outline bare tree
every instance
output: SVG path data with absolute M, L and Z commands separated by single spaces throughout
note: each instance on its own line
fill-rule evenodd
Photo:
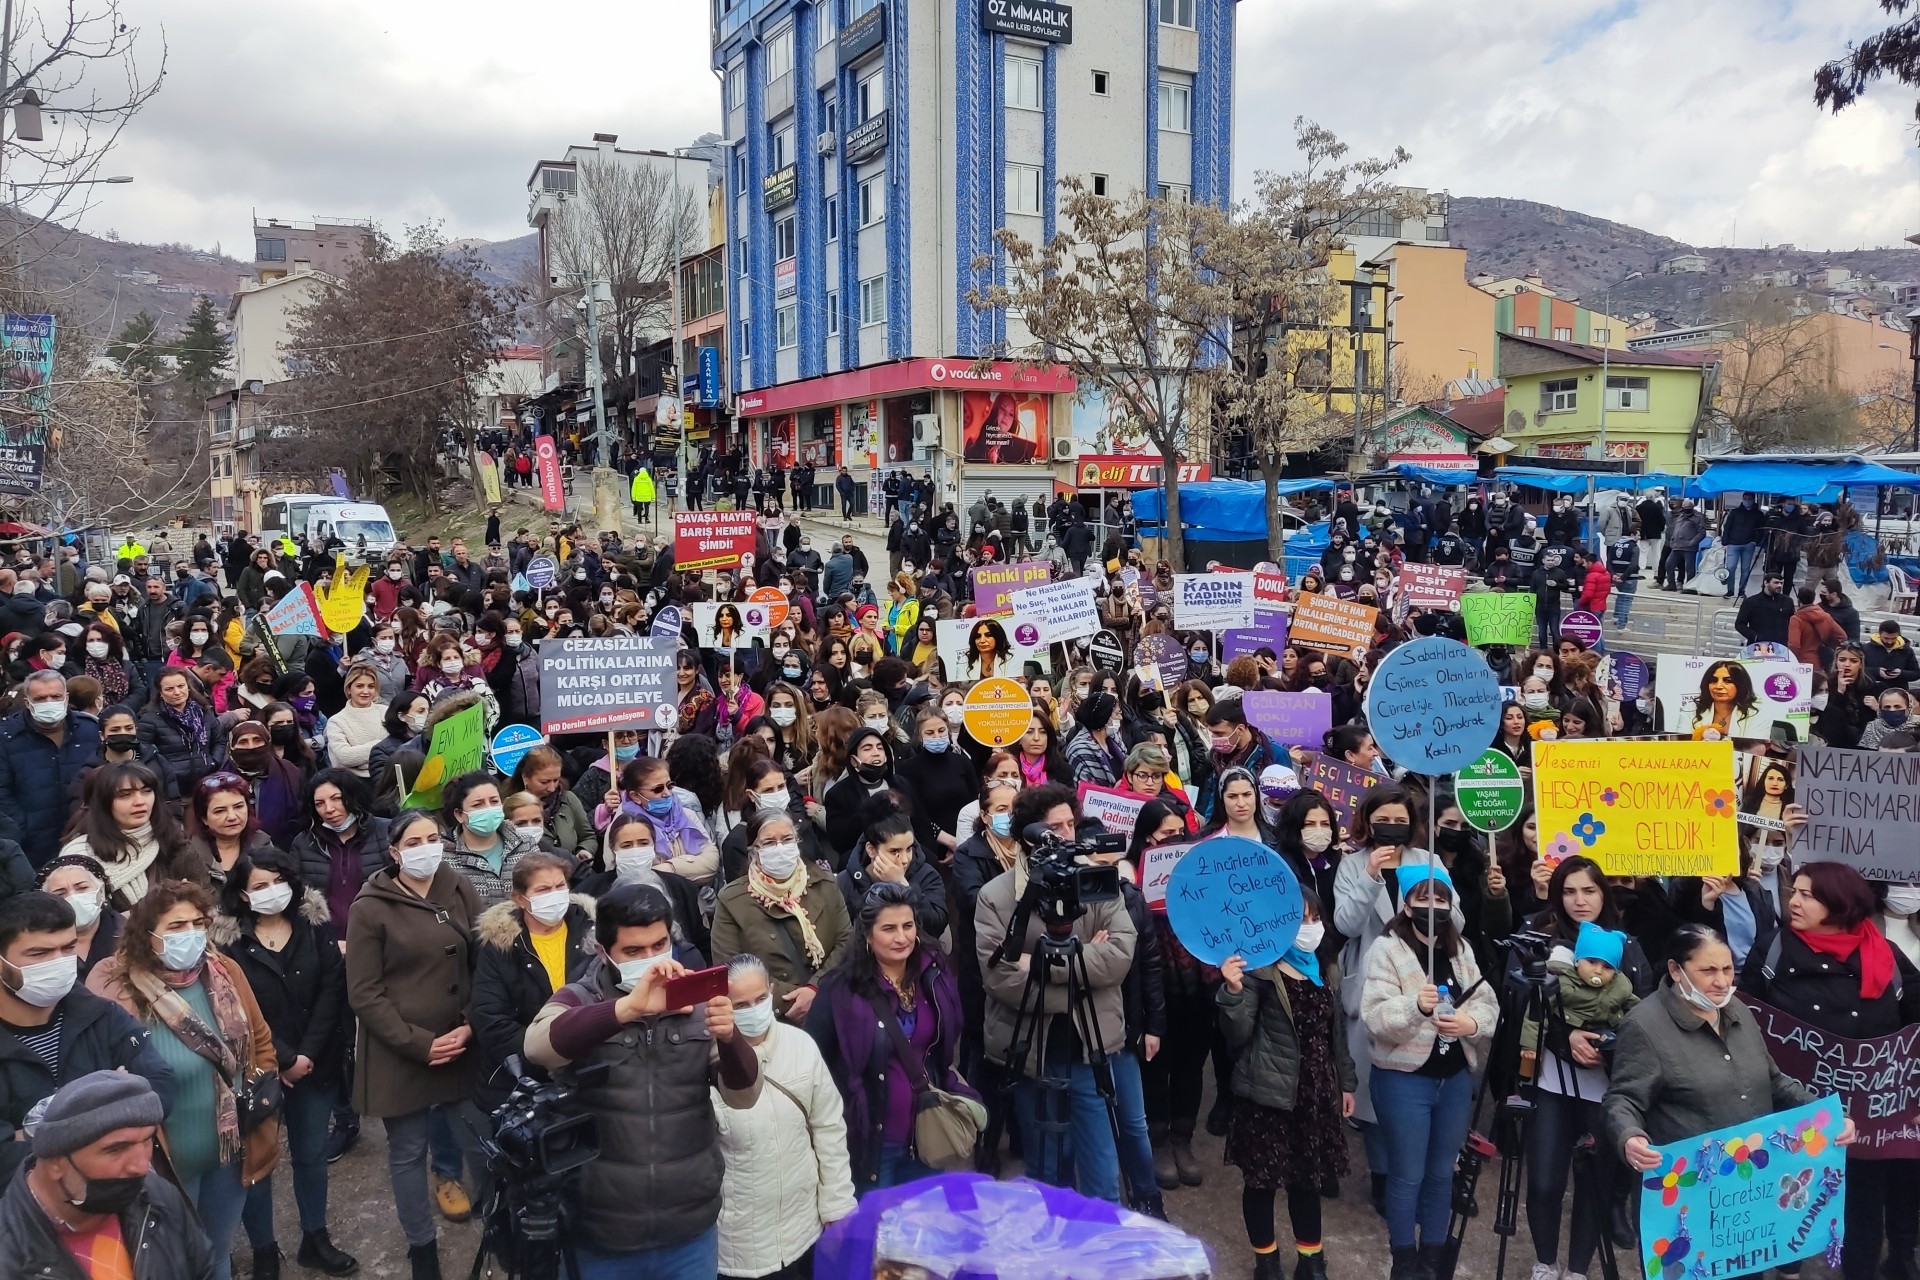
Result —
M 1075 176 L 1060 182 L 1059 231 L 1051 241 L 1037 245 L 1004 228 L 995 233 L 1006 260 L 1008 284 L 971 290 L 968 299 L 977 310 L 1018 313 L 1008 332 L 1025 327 L 1031 340 L 997 345 L 982 353 L 982 360 L 1001 354 L 1031 365 L 1058 363 L 1105 397 L 1109 415 L 1127 424 L 1128 434 L 1147 439 L 1169 464 L 1206 449 L 1209 413 L 1201 372 L 1223 356 L 1217 327 L 1227 312 L 1226 290 L 1206 270 L 1205 252 L 1193 237 L 1194 206 L 1178 200 L 1149 199 L 1139 192 L 1123 200 L 1093 195 Z M 1185 564 L 1176 465 L 1164 466 L 1165 557 L 1178 568 Z M 974 265 L 984 271 L 993 261 L 984 254 Z
M 1199 377 L 1224 422 L 1246 433 L 1266 488 L 1270 552 L 1277 561 L 1283 554 L 1281 506 L 1277 486 L 1290 455 L 1314 451 L 1348 434 L 1365 410 L 1365 363 L 1356 355 L 1367 348 L 1368 336 L 1341 320 L 1365 323 L 1373 290 L 1354 290 L 1332 277 L 1330 266 L 1356 219 L 1385 212 L 1398 220 L 1424 213 L 1423 201 L 1388 180 L 1410 157 L 1400 148 L 1386 158 L 1348 159 L 1348 147 L 1327 129 L 1297 118 L 1294 135 L 1302 166 L 1290 173 L 1258 173 L 1255 199 L 1236 209 L 1196 206 L 1194 234 L 1206 246 L 1205 265 L 1226 300 L 1235 344 L 1230 359 L 1208 361 Z M 1338 402 L 1342 383 L 1348 387 L 1344 408 Z
M 601 278 L 610 282 L 613 296 L 612 314 L 599 314 L 603 367 L 624 379 L 633 372 L 635 351 L 643 335 L 656 335 L 670 327 L 670 280 L 681 258 L 699 244 L 707 191 L 706 182 L 676 185 L 673 168 L 648 165 L 626 166 L 613 159 L 590 158 L 577 165 L 575 192 L 560 202 L 549 220 L 550 269 L 564 276 Z M 571 299 L 580 295 L 580 280 L 562 280 L 558 286 L 547 280 L 549 311 L 564 306 L 552 319 L 558 329 L 574 332 Z
M 263 463 L 270 470 L 308 475 L 341 466 L 359 490 L 374 490 L 390 468 L 411 493 L 431 501 L 443 444 L 449 430 L 471 433 L 494 353 L 511 338 L 516 300 L 512 293 L 487 286 L 472 251 L 449 253 L 436 227 L 416 227 L 401 246 L 376 229 L 367 235 L 361 256 L 342 279 L 321 290 L 291 318 L 287 358 L 296 375 L 285 383 L 268 430 Z
M 1758 289 L 1735 294 L 1723 327 L 1729 335 L 1718 344 L 1721 356 L 1716 405 L 1737 447 L 1744 452 L 1760 452 L 1787 447 L 1833 447 L 1844 444 L 1852 409 L 1851 397 L 1834 381 L 1828 327 L 1821 315 L 1808 309 L 1790 290 Z

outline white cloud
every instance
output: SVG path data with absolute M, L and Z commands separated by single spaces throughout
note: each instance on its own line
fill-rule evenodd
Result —
M 1632 222 L 1685 241 L 1720 244 L 1738 223 L 1741 244 L 1780 240 L 1831 248 L 1891 242 L 1920 227 L 1920 157 L 1911 134 L 1912 94 L 1887 85 L 1837 119 L 1815 110 L 1809 93 L 1813 67 L 1874 27 L 1879 8 L 1869 0 L 1474 0 L 1442 9 L 1425 0 L 1252 0 L 1239 6 L 1237 168 L 1242 191 L 1255 169 L 1290 166 L 1287 121 L 1308 114 L 1368 153 L 1405 145 L 1414 155 L 1410 181 L 1463 194 L 1524 197 Z M 339 0 L 328 6 L 134 0 L 165 24 L 171 59 L 166 88 L 128 132 L 109 169 L 137 175 L 134 186 L 106 188 L 87 225 L 133 238 L 245 248 L 251 211 L 279 216 L 372 215 L 391 225 L 439 217 L 453 234 L 500 238 L 524 233 L 524 181 L 533 161 L 604 130 L 631 146 L 676 146 L 719 126 L 719 92 L 708 62 L 707 6 L 695 0 L 581 0 L 532 7 L 493 0 Z

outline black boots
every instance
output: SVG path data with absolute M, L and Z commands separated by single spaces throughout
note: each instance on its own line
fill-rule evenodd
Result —
M 1149 1137 L 1153 1152 L 1153 1165 L 1156 1181 L 1162 1190 L 1171 1190 L 1180 1185 L 1178 1170 L 1169 1141 L 1169 1127 L 1166 1122 L 1148 1125 Z
M 1420 1270 L 1420 1280 L 1436 1280 L 1439 1274 L 1444 1245 L 1435 1245 L 1422 1244 L 1418 1250 L 1418 1263 Z
M 442 1280 L 436 1241 L 423 1245 L 409 1247 L 408 1254 L 411 1280 Z
M 1282 1280 L 1284 1275 L 1277 1250 L 1264 1253 L 1256 1253 L 1252 1280 Z
M 1327 1271 L 1324 1253 L 1298 1254 L 1291 1280 L 1327 1280 Z
M 1413 1246 L 1391 1247 L 1391 1267 L 1389 1280 L 1423 1280 L 1420 1268 L 1419 1250 Z
M 327 1231 L 323 1230 L 304 1235 L 296 1258 L 300 1266 L 334 1276 L 350 1275 L 357 1271 L 359 1265 L 356 1259 L 334 1246 Z
M 1196 1187 L 1203 1184 L 1203 1169 L 1192 1148 L 1193 1130 L 1190 1121 L 1183 1124 L 1177 1122 L 1171 1127 L 1170 1144 L 1178 1181 L 1182 1186 Z
M 276 1244 L 260 1248 L 254 1248 L 253 1253 L 252 1280 L 280 1280 L 280 1271 L 281 1254 Z

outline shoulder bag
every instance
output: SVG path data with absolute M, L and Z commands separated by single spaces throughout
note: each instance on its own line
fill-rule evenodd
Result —
M 975 1149 L 987 1118 L 984 1105 L 969 1097 L 933 1087 L 922 1056 L 916 1052 L 891 1012 L 874 1005 L 875 1011 L 894 1046 L 897 1057 L 907 1071 L 914 1094 L 914 1150 L 919 1161 L 942 1172 L 972 1169 Z

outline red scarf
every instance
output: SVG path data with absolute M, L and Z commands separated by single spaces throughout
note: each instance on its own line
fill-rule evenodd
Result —
M 1871 921 L 1863 921 L 1852 930 L 1833 933 L 1808 933 L 1796 931 L 1796 936 L 1814 952 L 1839 962 L 1858 951 L 1861 976 L 1860 995 L 1869 1001 L 1879 998 L 1891 983 L 1895 970 L 1895 961 L 1891 947 L 1883 935 Z

